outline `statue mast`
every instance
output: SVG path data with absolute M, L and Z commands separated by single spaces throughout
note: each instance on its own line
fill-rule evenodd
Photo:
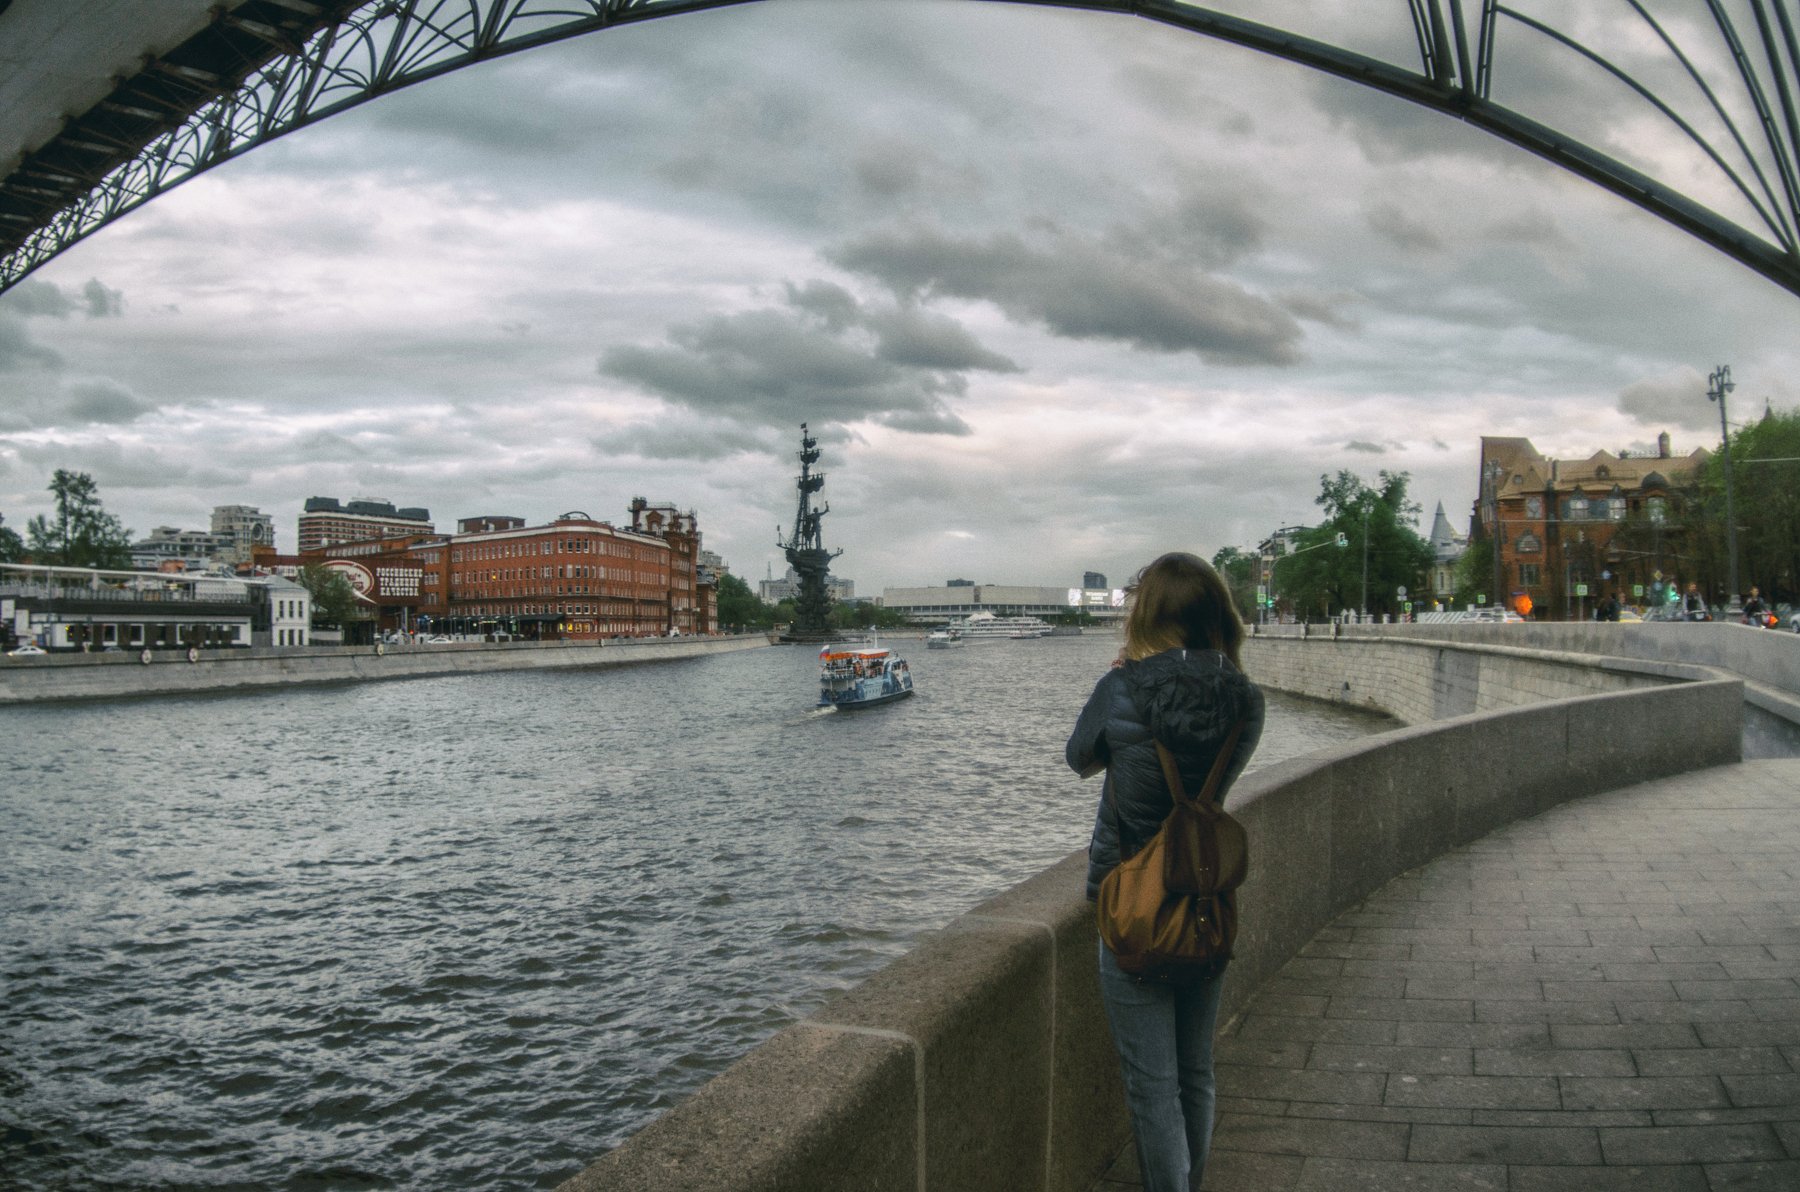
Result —
M 829 617 L 831 605 L 826 586 L 830 561 L 843 552 L 827 550 L 822 543 L 821 518 L 830 511 L 828 502 L 814 510 L 810 499 L 823 488 L 825 474 L 811 470 L 821 457 L 817 442 L 808 432 L 806 423 L 802 423 L 801 471 L 797 479 L 798 505 L 791 537 L 783 542 L 778 535 L 778 543 L 798 577 L 799 585 L 792 636 L 801 640 L 819 638 L 830 634 Z

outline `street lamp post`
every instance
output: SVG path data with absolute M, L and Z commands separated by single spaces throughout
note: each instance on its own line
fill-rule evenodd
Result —
M 1726 520 L 1728 555 L 1728 609 L 1734 616 L 1740 608 L 1740 604 L 1732 461 L 1727 416 L 1727 395 L 1736 387 L 1730 378 L 1730 367 L 1722 364 L 1709 377 L 1708 400 L 1717 402 L 1720 412 L 1726 504 Z
M 1490 546 L 1492 557 L 1492 588 L 1494 605 L 1504 604 L 1501 594 L 1502 580 L 1501 535 L 1500 512 L 1498 502 L 1500 479 L 1505 469 L 1499 461 L 1491 460 L 1488 466 L 1488 497 L 1490 517 Z
M 1370 503 L 1366 495 L 1362 503 L 1362 578 L 1359 623 L 1368 619 L 1367 601 L 1368 579 L 1368 523 Z

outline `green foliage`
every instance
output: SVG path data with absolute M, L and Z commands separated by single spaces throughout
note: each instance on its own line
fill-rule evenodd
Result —
M 904 616 L 897 611 L 867 603 L 855 604 L 840 601 L 835 603 L 831 611 L 830 622 L 833 628 L 866 630 L 898 628 L 906 623 Z
M 1321 617 L 1362 607 L 1366 573 L 1367 611 L 1375 615 L 1400 613 L 1403 603 L 1396 590 L 1403 585 L 1411 595 L 1428 590 L 1432 555 L 1430 544 L 1412 528 L 1423 509 L 1408 498 L 1409 474 L 1380 472 L 1378 488 L 1371 488 L 1352 472 L 1341 471 L 1335 476 L 1321 476 L 1321 491 L 1315 502 L 1325 510 L 1326 521 L 1303 534 L 1295 551 L 1276 562 L 1274 583 L 1283 603 L 1300 617 Z M 1337 546 L 1341 534 L 1345 545 Z
M 55 500 L 54 518 L 39 515 L 30 520 L 28 552 L 34 562 L 53 565 L 122 569 L 130 567 L 130 535 L 115 516 L 104 511 L 93 479 L 89 474 L 56 469 L 48 487 Z
M 312 595 L 311 623 L 315 626 L 329 626 L 346 627 L 361 616 L 354 590 L 348 579 L 342 572 L 320 563 L 309 563 L 302 568 L 297 581 Z
M 4 525 L 4 516 L 0 514 L 0 563 L 18 563 L 23 560 L 25 552 L 24 543 L 16 531 Z
M 717 593 L 717 615 L 719 624 L 725 628 L 767 629 L 774 622 L 774 611 L 758 597 L 744 580 L 728 572 L 718 574 Z
M 1255 620 L 1258 611 L 1257 596 L 1261 566 L 1260 556 L 1233 546 L 1227 546 L 1216 552 L 1210 561 L 1226 583 L 1240 617 L 1246 620 Z
M 1494 576 L 1494 545 L 1491 538 L 1483 536 L 1472 542 L 1457 561 L 1455 594 L 1452 599 L 1453 606 L 1458 609 L 1479 603 L 1491 604 L 1504 602 L 1507 594 L 1495 591 Z
M 1800 461 L 1800 419 L 1800 410 L 1778 414 L 1771 412 L 1732 435 L 1731 444 L 1735 511 L 1738 531 L 1740 585 L 1744 593 L 1754 583 L 1766 594 L 1792 601 L 1800 591 Z M 1704 484 L 1715 493 L 1723 492 L 1723 458 L 1716 453 L 1706 466 Z

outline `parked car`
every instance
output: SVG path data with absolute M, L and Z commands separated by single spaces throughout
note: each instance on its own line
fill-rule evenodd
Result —
M 1636 622 L 1642 622 L 1645 618 L 1634 610 L 1621 608 L 1617 619 L 1619 623 Z
M 9 656 L 16 657 L 29 657 L 46 655 L 47 651 L 35 644 L 27 642 L 9 652 Z
M 426 638 L 420 639 L 423 644 L 447 644 L 451 643 L 453 639 L 444 635 L 436 635 Z
M 1513 610 L 1494 606 L 1465 610 L 1458 620 L 1465 623 L 1473 622 L 1486 623 L 1522 623 L 1525 619 Z

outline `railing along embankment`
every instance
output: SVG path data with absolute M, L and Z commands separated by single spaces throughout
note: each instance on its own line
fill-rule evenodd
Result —
M 903 1192 L 1012 1189 L 1087 1192 L 1124 1144 L 1128 1131 L 1117 1067 L 1098 995 L 1092 906 L 1084 898 L 1085 855 L 1078 851 L 1031 880 L 988 900 L 807 1020 L 784 1030 L 563 1186 L 562 1192 L 712 1190 L 719 1192 L 831 1189 Z M 1240 781 L 1229 803 L 1251 833 L 1253 869 L 1241 893 L 1242 926 L 1225 1000 L 1228 1016 L 1326 924 L 1391 878 L 1505 824 L 1586 794 L 1738 760 L 1744 699 L 1740 681 L 1708 680 L 1622 690 L 1452 717 L 1352 742 L 1252 773 Z M 1095 797 L 1071 778 L 1070 798 Z
M 57 654 L 19 659 L 0 657 L 0 705 L 277 688 L 310 684 L 374 681 L 502 671 L 614 667 L 765 647 L 770 643 L 764 634 L 719 637 L 616 639 L 602 643 L 468 642 L 408 645 L 267 647 Z
M 1586 694 L 1713 678 L 1743 679 L 1745 704 L 1743 753 L 1747 757 L 1800 757 L 1800 636 L 1726 623 L 1574 623 L 1261 626 L 1246 645 L 1246 665 L 1259 680 L 1284 691 L 1378 709 L 1411 723 Z

